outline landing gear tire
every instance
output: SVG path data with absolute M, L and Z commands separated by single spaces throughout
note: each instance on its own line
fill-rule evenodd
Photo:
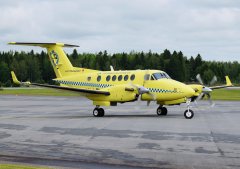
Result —
M 98 117 L 99 115 L 99 110 L 100 109 L 96 108 L 93 110 L 93 115 L 94 117 Z
M 168 111 L 167 112 L 167 108 L 166 107 L 162 107 L 162 115 L 166 116 Z
M 103 108 L 95 108 L 93 111 L 93 116 L 96 117 L 103 117 L 105 113 Z
M 157 114 L 158 116 L 162 115 L 166 116 L 167 114 L 167 108 L 165 107 L 158 107 L 157 110 Z
M 187 119 L 192 119 L 194 115 L 194 113 L 190 108 L 188 111 L 187 109 L 184 113 L 184 117 Z
M 105 112 L 103 108 L 99 108 L 99 117 L 103 117 L 104 116 Z

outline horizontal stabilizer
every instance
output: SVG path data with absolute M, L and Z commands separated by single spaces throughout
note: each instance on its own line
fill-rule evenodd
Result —
M 67 47 L 79 47 L 78 45 L 74 45 L 61 43 L 37 43 L 23 42 L 10 42 L 7 44 L 14 45 L 21 45 L 30 46 L 34 46 L 47 47 L 52 46 Z

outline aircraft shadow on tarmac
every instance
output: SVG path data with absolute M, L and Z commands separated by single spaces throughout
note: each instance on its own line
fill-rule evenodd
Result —
M 44 116 L 38 116 L 35 118 L 50 118 L 54 119 L 54 118 L 58 119 L 56 118 L 67 119 L 81 119 L 86 118 L 99 119 L 116 118 L 120 118 L 124 119 L 131 118 L 158 118 L 160 119 L 165 118 L 163 119 L 168 118 L 179 118 L 184 117 L 180 114 L 172 114 L 165 116 L 159 116 L 151 114 L 141 114 L 137 115 L 133 114 L 127 115 L 118 115 L 120 114 L 113 115 L 109 114 L 111 115 L 106 115 L 103 117 L 94 117 L 91 115 L 67 115 L 69 116 L 64 115 Z

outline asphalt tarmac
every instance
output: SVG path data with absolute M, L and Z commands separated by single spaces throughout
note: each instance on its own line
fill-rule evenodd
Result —
M 0 162 L 18 162 L 22 163 L 46 165 L 56 168 L 71 168 L 94 169 L 98 168 L 110 169 L 117 168 L 121 169 L 148 168 L 183 169 L 203 169 L 240 168 L 240 102 L 220 101 L 215 102 L 215 108 L 210 108 L 207 102 L 203 102 L 199 103 L 198 107 L 191 107 L 195 112 L 194 118 L 190 120 L 184 118 L 183 113 L 186 108 L 186 105 L 168 107 L 168 116 L 157 116 L 156 111 L 157 105 L 152 102 L 148 108 L 145 102 L 138 102 L 123 104 L 116 107 L 109 107 L 105 108 L 105 117 L 93 117 L 92 114 L 93 107 L 91 101 L 82 98 L 74 97 L 43 97 L 21 96 L 4 96 L 0 95 Z

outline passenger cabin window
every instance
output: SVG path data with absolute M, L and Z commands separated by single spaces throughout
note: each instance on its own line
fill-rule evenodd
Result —
M 90 75 L 88 78 L 87 76 L 87 80 L 90 81 L 91 79 Z
M 118 81 L 121 81 L 122 79 L 122 75 L 119 75 L 118 77 Z
M 106 78 L 106 81 L 109 81 L 111 77 L 110 76 L 109 74 Z
M 129 80 L 128 79 L 128 75 L 125 75 L 124 78 L 125 81 Z
M 112 81 L 115 81 L 116 80 L 116 76 L 115 74 L 112 78 Z
M 133 73 L 130 77 L 131 80 L 133 81 L 135 79 L 135 75 Z
M 97 79 L 98 83 L 101 79 L 101 76 L 98 76 Z

